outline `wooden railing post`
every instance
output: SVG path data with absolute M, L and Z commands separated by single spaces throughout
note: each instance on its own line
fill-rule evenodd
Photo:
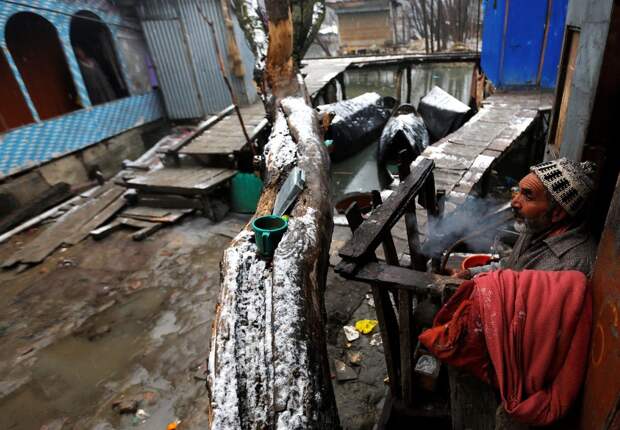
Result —
M 398 323 L 388 291 L 380 288 L 374 285 L 371 285 L 372 292 L 383 345 L 384 353 L 389 381 L 390 390 L 393 396 L 400 398 L 400 394 L 401 388 L 399 376 L 400 361 L 399 328 Z M 363 223 L 363 218 L 356 202 L 353 202 L 347 209 L 345 213 L 347 220 L 352 231 L 354 231 Z

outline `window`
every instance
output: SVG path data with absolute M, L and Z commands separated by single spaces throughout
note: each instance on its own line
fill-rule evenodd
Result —
M 114 45 L 109 29 L 94 13 L 82 11 L 75 14 L 71 21 L 70 34 L 71 42 L 82 73 L 83 78 L 92 104 L 95 105 L 111 101 L 129 95 L 124 81 Z
M 2 132 L 26 124 L 33 122 L 34 120 L 20 89 L 15 79 L 3 52 L 0 50 L 0 88 L 2 88 L 2 97 L 0 97 L 0 132 Z
M 28 12 L 21 12 L 12 16 L 6 24 L 5 35 L 7 46 L 26 86 L 29 94 L 41 119 L 47 119 L 79 109 L 77 93 L 56 30 L 52 24 L 44 18 L 36 14 Z

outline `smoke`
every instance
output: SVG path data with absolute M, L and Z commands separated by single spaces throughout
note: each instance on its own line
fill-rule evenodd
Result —
M 491 197 L 485 198 L 477 198 L 470 195 L 465 202 L 456 210 L 450 214 L 438 219 L 433 217 L 428 221 L 429 234 L 422 248 L 423 253 L 432 257 L 437 257 L 459 240 L 463 240 L 463 245 L 469 250 L 475 252 L 488 252 L 499 227 L 513 221 L 512 213 L 509 202 Z

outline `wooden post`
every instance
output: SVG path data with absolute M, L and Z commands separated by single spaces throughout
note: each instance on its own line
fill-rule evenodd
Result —
M 406 71 L 407 75 L 406 77 L 407 87 L 406 102 L 410 104 L 411 102 L 411 97 L 412 87 L 411 89 L 412 81 L 412 70 L 410 65 L 408 65 Z
M 390 390 L 393 396 L 399 398 L 401 395 L 400 372 L 399 373 L 400 362 L 399 327 L 388 291 L 373 285 L 372 284 L 371 288 L 375 305 L 375 309 L 379 323 L 389 381 Z M 353 232 L 362 224 L 363 219 L 356 202 L 353 202 L 346 211 L 345 214 L 350 227 Z
M 345 80 L 344 73 L 346 72 L 341 72 L 337 77 L 338 80 L 340 84 L 342 96 L 342 100 L 346 100 L 347 99 L 346 95 Z
M 396 90 L 396 94 L 397 106 L 400 105 L 402 98 L 402 79 L 403 69 L 399 67 L 396 77 L 396 84 L 395 82 Z
M 424 271 L 426 268 L 426 259 L 420 252 L 419 230 L 417 221 L 415 199 L 413 199 L 407 206 L 405 214 L 405 221 L 411 260 L 411 267 L 417 270 Z M 401 183 L 410 173 L 410 166 L 405 149 L 399 152 L 400 159 L 399 170 L 399 176 Z

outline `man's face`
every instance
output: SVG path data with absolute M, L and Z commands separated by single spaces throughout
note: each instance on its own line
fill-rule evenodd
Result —
M 534 173 L 530 173 L 519 182 L 519 192 L 512 198 L 511 205 L 515 214 L 516 222 L 515 226 L 518 232 L 527 231 L 534 233 L 542 231 L 546 229 L 552 225 L 552 212 L 550 203 L 546 192 L 544 186 L 540 180 Z

